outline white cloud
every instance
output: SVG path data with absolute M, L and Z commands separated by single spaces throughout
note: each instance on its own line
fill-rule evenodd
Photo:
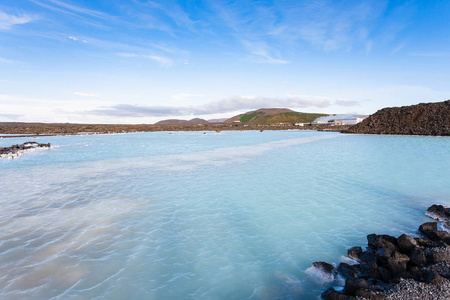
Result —
M 143 58 L 152 60 L 164 67 L 169 67 L 173 65 L 174 61 L 170 58 L 163 56 L 151 54 L 150 55 L 133 53 L 121 52 L 123 53 L 116 53 L 117 56 L 128 58 Z
M 149 106 L 122 104 L 112 106 L 105 108 L 84 112 L 92 115 L 139 118 L 144 117 L 183 116 L 192 115 L 206 115 L 235 112 L 245 110 L 250 110 L 262 108 L 301 108 L 322 109 L 334 105 L 350 105 L 346 102 L 333 102 L 329 100 L 315 100 L 292 96 L 284 97 L 256 97 L 232 96 L 216 101 L 200 105 L 180 106 Z
M 84 43 L 88 43 L 87 40 L 82 39 L 81 41 L 79 38 L 73 36 L 69 36 L 68 38 L 74 41 L 78 41 Z
M 259 41 L 257 42 L 251 42 L 247 40 L 242 40 L 241 42 L 252 55 L 251 60 L 258 63 L 279 64 L 287 64 L 288 61 L 275 57 L 277 55 L 274 55 L 275 50 L 269 46 L 264 42 Z
M 139 55 L 135 53 L 116 53 L 117 56 L 129 58 L 134 57 L 138 57 Z
M 30 22 L 34 19 L 32 16 L 24 14 L 19 16 L 11 15 L 8 14 L 1 11 L 0 12 L 0 30 L 7 30 L 12 28 L 12 26 L 16 25 L 25 24 Z
M 393 49 L 390 54 L 393 55 L 400 51 L 406 46 L 406 42 L 402 42 Z
M 51 2 L 57 5 L 65 8 L 75 12 L 84 14 L 96 17 L 104 18 L 106 15 L 105 13 L 92 10 L 66 3 L 61 1 L 55 0 L 48 0 Z
M 144 55 L 143 57 L 153 60 L 159 63 L 161 66 L 168 67 L 173 65 L 173 60 L 169 58 L 163 56 L 151 55 Z
M 104 105 L 104 101 L 100 101 L 95 98 L 82 98 L 74 100 L 60 99 L 34 98 L 18 95 L 12 95 L 0 94 L 0 111 L 4 118 L 8 117 L 9 120 L 17 119 L 17 121 L 26 122 L 54 122 L 99 123 L 118 123 L 123 120 L 104 118 L 100 116 L 94 118 L 90 115 L 79 113 L 87 109 L 95 109 Z
M 74 96 L 75 95 L 83 97 L 100 97 L 100 95 L 98 94 L 90 93 L 78 92 L 74 92 Z
M 5 63 L 9 63 L 7 64 L 12 63 L 17 63 L 17 61 L 15 61 L 7 59 L 0 57 L 0 64 Z
M 180 50 L 174 47 L 170 47 L 163 44 L 153 43 L 151 43 L 150 46 L 154 48 L 162 51 L 168 53 L 173 53 L 180 52 Z
M 56 6 L 41 2 L 40 0 L 29 0 L 37 5 L 38 5 L 54 11 L 71 15 L 77 16 L 77 14 L 81 14 L 102 19 L 110 19 L 111 17 L 105 13 L 93 10 L 88 9 L 80 6 L 77 6 L 60 1 L 56 0 L 47 0 Z

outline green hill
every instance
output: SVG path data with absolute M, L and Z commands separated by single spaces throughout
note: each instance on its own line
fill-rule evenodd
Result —
M 329 114 L 313 113 L 308 113 L 296 112 L 292 110 L 283 108 L 276 108 L 264 109 L 265 108 L 254 111 L 251 111 L 244 114 L 238 115 L 229 119 L 224 122 L 227 123 L 235 123 L 239 122 L 245 124 L 277 124 L 281 123 L 285 124 L 302 123 L 309 123 L 313 121 L 319 117 L 326 116 Z

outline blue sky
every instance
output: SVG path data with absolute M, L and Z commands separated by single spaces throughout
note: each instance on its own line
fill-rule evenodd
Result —
M 370 114 L 383 107 L 442 101 L 450 98 L 450 1 L 382 1 L 318 1 L 207 1 L 79 0 L 13 0 L 0 2 L 0 121 L 103 123 L 150 123 L 169 118 L 220 118 L 263 107 L 285 107 L 305 112 Z

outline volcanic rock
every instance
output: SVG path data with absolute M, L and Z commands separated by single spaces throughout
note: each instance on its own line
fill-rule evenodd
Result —
M 410 253 L 414 248 L 418 246 L 418 244 L 416 240 L 415 240 L 411 237 L 405 234 L 400 235 L 397 240 L 399 248 L 405 253 Z
M 437 222 L 428 222 L 421 225 L 420 224 L 419 231 L 420 231 L 425 234 L 426 234 L 427 231 L 437 231 Z
M 359 261 L 361 259 L 360 257 L 362 253 L 363 252 L 361 247 L 352 247 L 352 248 L 348 250 L 348 256 L 351 258 Z
M 329 289 L 322 294 L 323 299 L 354 299 L 354 297 L 368 299 L 448 299 L 450 283 L 446 278 L 450 278 L 450 245 L 443 242 L 450 238 L 450 233 L 443 231 L 437 231 L 437 222 L 428 222 L 420 225 L 420 230 L 425 236 L 414 238 L 404 234 L 396 238 L 389 235 L 383 235 L 371 234 L 367 236 L 368 246 L 365 252 L 359 247 L 351 248 L 348 252 L 351 256 L 359 260 L 359 264 L 353 265 L 342 263 L 337 267 L 337 273 L 346 279 L 343 291 L 339 292 L 333 289 Z M 319 262 L 314 265 L 328 272 L 333 272 L 332 266 L 323 262 Z
M 378 111 L 364 120 L 360 123 L 353 126 L 342 132 L 347 133 L 370 134 L 386 134 L 409 135 L 421 135 L 450 136 L 450 100 L 441 102 L 433 103 L 422 103 L 417 105 L 398 107 L 385 108 Z
M 328 274 L 332 274 L 334 269 L 334 266 L 330 264 L 325 262 L 319 261 L 320 262 L 315 262 L 311 265 L 314 267 L 319 269 Z

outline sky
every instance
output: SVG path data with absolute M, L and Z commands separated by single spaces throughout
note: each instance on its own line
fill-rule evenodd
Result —
M 289 108 L 297 111 L 336 114 L 371 114 L 382 108 L 448 100 L 450 96 L 450 1 L 356 0 L 341 1 L 313 0 L 206 1 L 80 0 L 0 0 L 0 122 L 47 122 L 149 124 L 163 119 L 224 118 L 259 108 Z

